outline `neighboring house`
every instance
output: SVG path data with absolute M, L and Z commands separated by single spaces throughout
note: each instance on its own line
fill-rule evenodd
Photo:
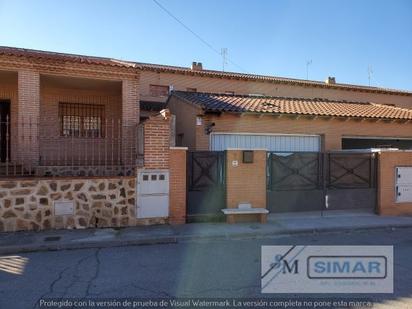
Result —
M 141 70 L 140 94 L 141 100 L 146 102 L 145 107 L 152 101 L 157 105 L 166 102 L 169 88 L 179 91 L 217 93 L 241 95 L 246 95 L 250 94 L 283 97 L 306 98 L 310 99 L 319 98 L 360 102 L 372 102 L 412 108 L 412 92 L 390 89 L 337 83 L 335 78 L 329 78 L 324 82 L 287 78 L 242 73 L 226 72 L 204 69 L 200 63 L 193 63 L 192 68 L 140 63 L 136 63 Z M 141 115 L 145 114 L 144 107 Z
M 412 109 L 389 106 L 382 104 L 321 99 L 307 99 L 287 97 L 263 97 L 174 91 L 168 99 L 168 106 L 172 114 L 176 115 L 176 133 L 178 146 L 188 146 L 190 150 L 260 149 L 265 149 L 269 151 L 287 151 L 294 152 L 305 151 L 316 152 L 324 150 L 334 150 L 360 148 L 391 148 L 412 149 Z

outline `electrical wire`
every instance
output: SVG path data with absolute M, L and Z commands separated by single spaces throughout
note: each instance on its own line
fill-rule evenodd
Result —
M 184 23 L 158 1 L 156 0 L 152 0 L 155 4 L 165 12 L 178 23 L 193 35 L 205 45 L 215 53 L 221 56 L 221 52 L 219 52 L 215 47 L 214 49 L 213 45 L 208 42 Z M 234 62 L 230 59 L 226 58 L 227 61 L 238 68 L 242 71 L 246 73 L 247 73 L 247 70 L 246 70 L 239 65 Z

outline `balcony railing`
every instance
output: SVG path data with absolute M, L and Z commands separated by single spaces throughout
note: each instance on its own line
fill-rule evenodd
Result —
M 137 125 L 124 125 L 119 119 L 107 119 L 80 124 L 73 120 L 70 126 L 62 123 L 36 123 L 27 118 L 20 121 L 12 121 L 7 117 L 0 122 L 0 177 L 71 176 L 111 176 L 134 175 L 136 167 L 141 164 L 143 136 L 138 137 L 140 131 Z

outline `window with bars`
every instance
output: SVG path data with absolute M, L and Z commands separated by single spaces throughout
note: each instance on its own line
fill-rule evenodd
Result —
M 60 133 L 61 136 L 70 137 L 95 138 L 104 137 L 105 131 L 104 133 L 103 124 L 105 120 L 105 105 L 90 104 L 64 103 L 60 102 L 59 105 Z

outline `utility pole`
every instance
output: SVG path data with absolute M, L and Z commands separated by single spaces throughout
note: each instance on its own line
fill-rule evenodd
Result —
M 369 86 L 371 86 L 371 78 L 373 73 L 372 66 L 370 65 L 368 65 L 368 78 Z
M 309 65 L 313 64 L 312 63 L 312 60 L 308 60 L 307 62 L 306 60 L 306 80 L 310 79 L 308 78 L 309 72 Z
M 224 73 L 225 69 L 225 65 L 227 64 L 227 60 L 228 50 L 227 48 L 221 48 L 222 64 L 222 70 Z

